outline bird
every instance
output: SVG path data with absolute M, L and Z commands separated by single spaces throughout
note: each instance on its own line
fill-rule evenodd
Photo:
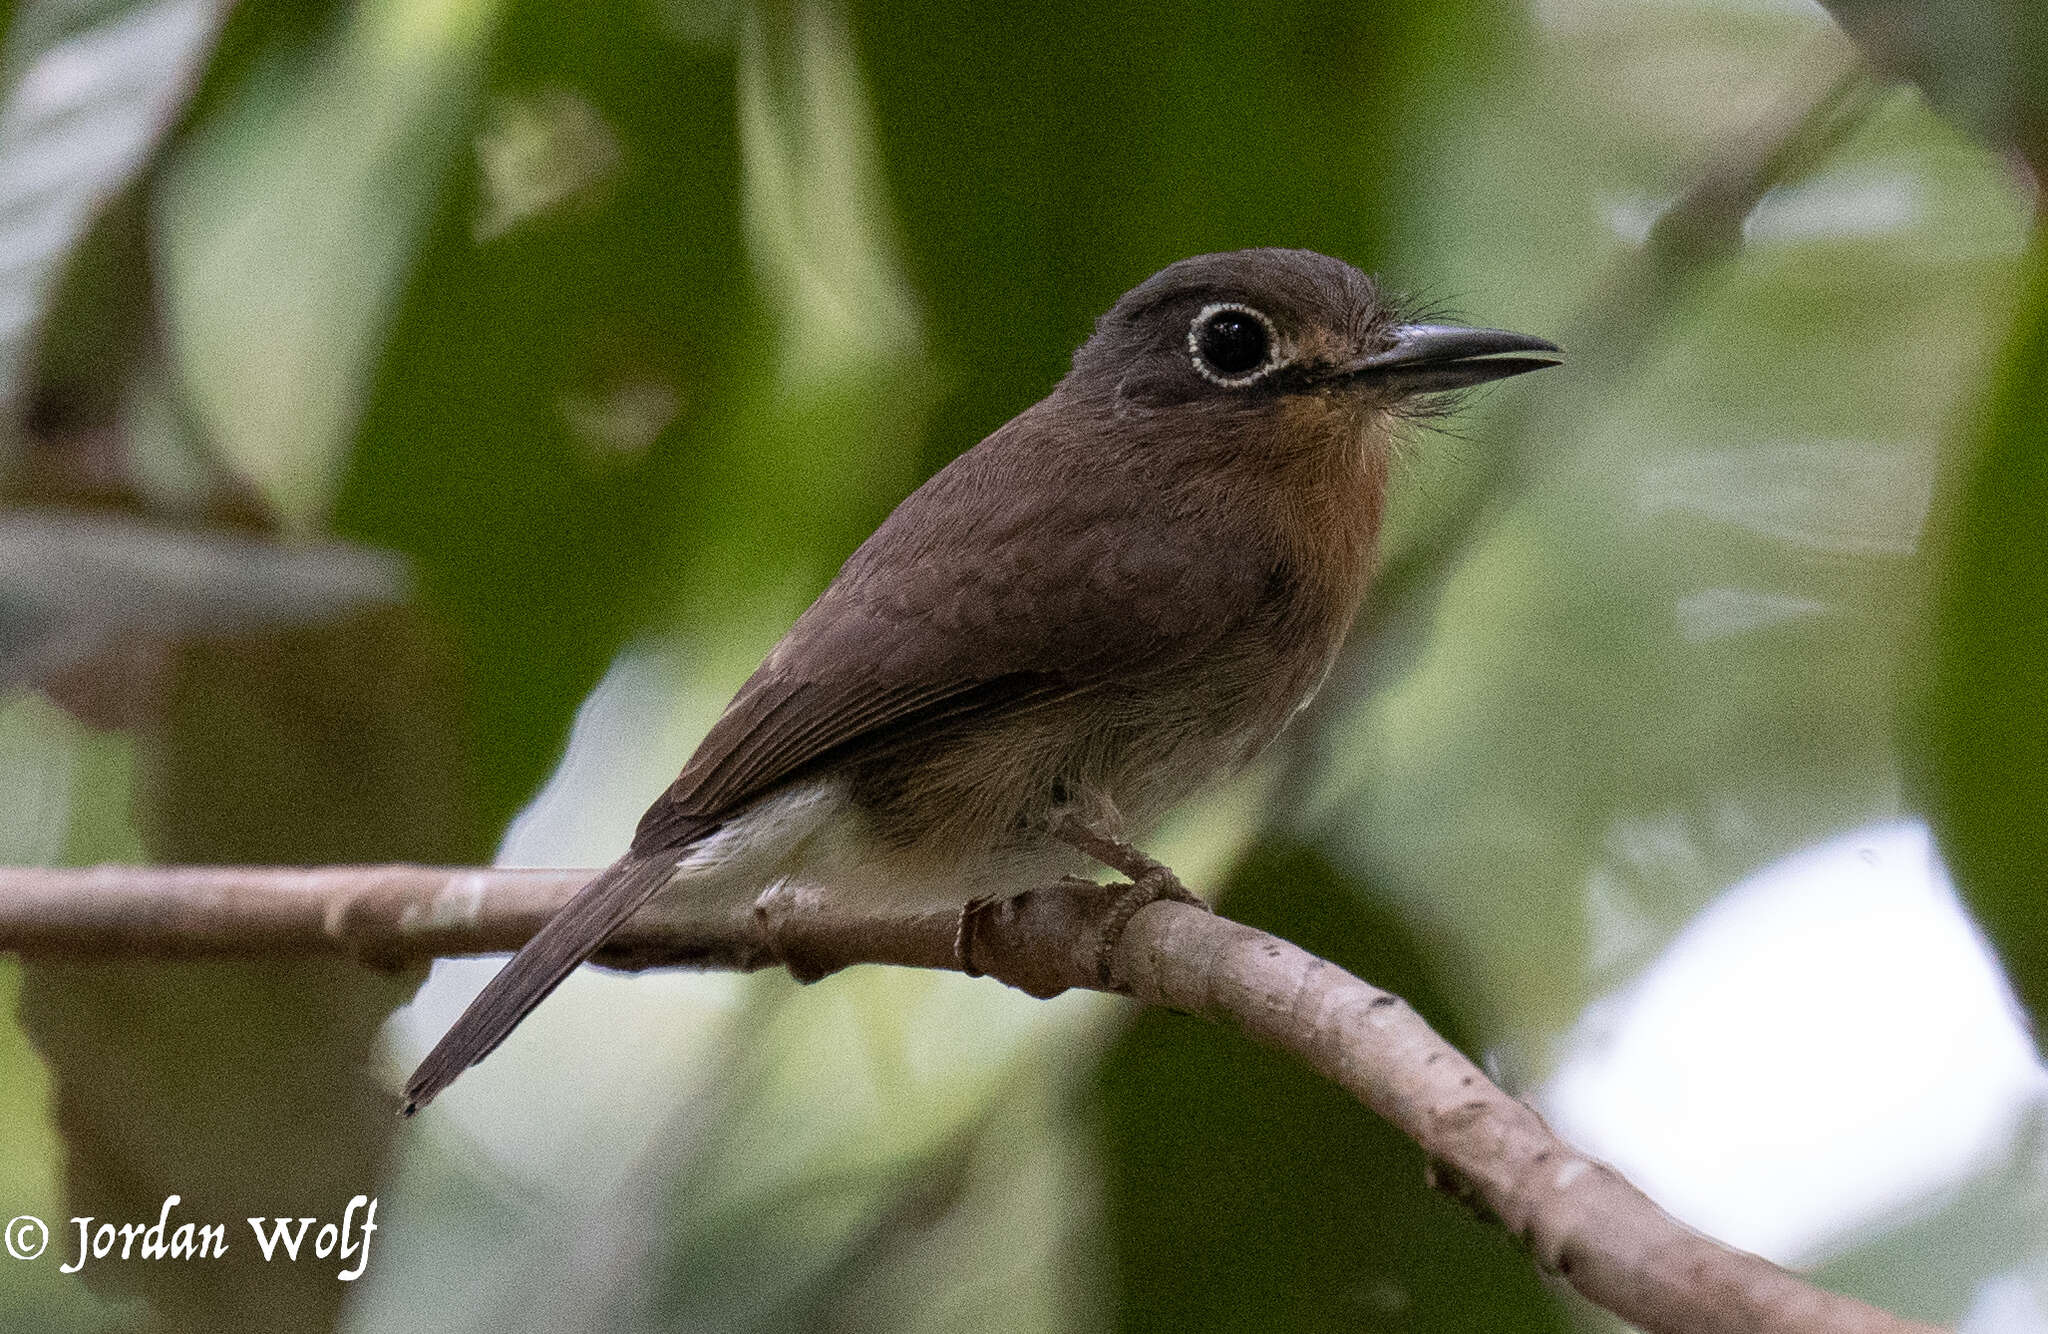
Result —
M 488 983 L 405 1084 L 400 1109 L 409 1116 L 491 1051 L 567 976 L 656 893 L 759 895 L 800 885 L 849 903 L 957 903 L 965 913 L 1089 866 L 1088 848 L 1118 845 L 1194 793 L 1246 767 L 1318 691 L 1367 593 L 1394 445 L 1405 421 L 1442 408 L 1451 392 L 1560 363 L 1560 348 L 1539 336 L 1418 320 L 1358 267 L 1313 251 L 1260 247 L 1175 261 L 1125 294 L 1101 317 L 1052 391 L 930 477 L 889 514 L 744 683 L 675 779 L 642 816 L 628 850 L 544 925 Z

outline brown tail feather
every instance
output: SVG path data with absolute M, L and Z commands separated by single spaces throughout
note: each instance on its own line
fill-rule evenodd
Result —
M 409 1117 L 469 1068 L 491 1053 L 530 1012 L 602 944 L 604 940 L 666 884 L 676 871 L 676 852 L 648 856 L 628 853 L 592 880 L 515 954 L 472 1002 L 415 1071 L 405 1086 L 401 1111 Z

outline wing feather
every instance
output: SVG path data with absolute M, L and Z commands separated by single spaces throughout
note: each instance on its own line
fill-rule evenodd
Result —
M 1111 680 L 1173 670 L 1251 615 L 1275 565 L 1260 543 L 1248 539 L 1187 551 L 1182 517 L 1125 486 L 1048 486 L 1045 479 L 990 477 L 1009 469 L 999 457 L 975 460 L 969 455 L 941 473 L 893 513 L 739 691 L 675 782 L 644 816 L 633 845 L 642 854 L 678 844 L 782 783 L 856 749 L 865 755 L 912 743 L 966 717 L 998 715 L 1068 697 Z

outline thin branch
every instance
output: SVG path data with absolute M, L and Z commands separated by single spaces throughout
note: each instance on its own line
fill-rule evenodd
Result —
M 1403 1001 L 1284 941 L 1180 902 L 1158 901 L 1132 915 L 1112 949 L 1109 991 L 1239 1026 L 1259 1040 L 1292 1053 L 1414 1138 L 1467 1202 L 1523 1239 L 1540 1263 L 1600 1306 L 1654 1334 L 1928 1334 L 1929 1329 L 1818 1288 L 1758 1257 L 1728 1248 L 1678 1224 L 1612 1169 L 1569 1148 L 1531 1108 L 1504 1093 Z M 593 872 L 392 867 L 0 869 L 0 948 L 38 957 L 171 959 L 344 954 L 387 969 L 421 964 L 437 955 L 508 951 L 534 932 Z M 781 965 L 806 978 L 864 962 L 955 969 L 958 911 L 853 907 L 820 895 L 769 894 L 757 904 L 706 904 L 665 896 L 634 918 L 599 957 L 620 968 L 674 965 L 749 970 Z M 1035 996 L 1097 986 L 1104 925 L 1126 900 L 1126 886 L 1067 881 L 985 908 L 976 919 L 975 962 L 984 971 Z

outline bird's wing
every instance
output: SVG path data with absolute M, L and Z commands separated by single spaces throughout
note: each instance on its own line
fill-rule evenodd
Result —
M 1188 551 L 1186 515 L 1120 488 L 1022 486 L 967 468 L 959 478 L 944 472 L 896 510 L 744 685 L 671 787 L 644 815 L 633 845 L 637 853 L 682 846 L 779 784 L 849 753 L 872 754 L 909 744 L 967 718 L 995 715 L 1065 697 L 1103 682 L 1172 669 L 1248 617 L 1279 567 L 1258 542 L 1227 542 Z
M 407 1082 L 404 1107 L 410 1114 L 497 1046 L 520 1020 L 671 878 L 679 851 L 779 784 L 841 755 L 909 744 L 963 718 L 993 716 L 1183 662 L 1249 616 L 1280 568 L 1255 541 L 1220 541 L 1189 551 L 1187 513 L 1140 493 L 1099 485 L 1062 486 L 1000 475 L 1005 460 L 984 455 L 1000 435 L 928 482 L 890 516 L 745 684 L 672 786 L 645 814 L 630 851 L 587 886 L 492 979 Z

